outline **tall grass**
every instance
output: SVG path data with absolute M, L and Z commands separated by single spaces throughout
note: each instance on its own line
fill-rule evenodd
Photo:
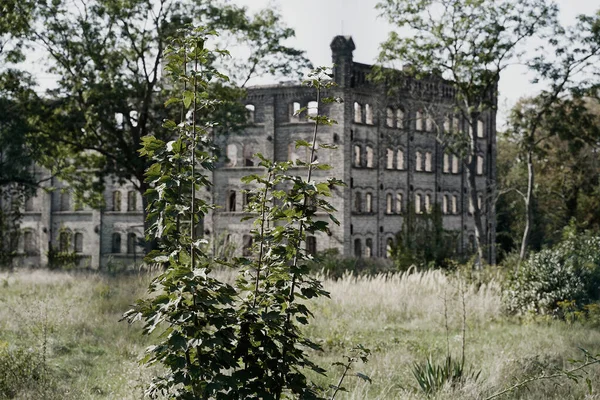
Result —
M 313 303 L 315 318 L 307 333 L 324 346 L 324 352 L 312 354 L 316 361 L 327 367 L 359 343 L 372 350 L 369 364 L 357 364 L 353 369 L 372 377 L 373 384 L 350 378 L 343 384 L 351 393 L 338 395 L 338 399 L 426 399 L 426 395 L 420 391 L 411 370 L 414 362 L 424 363 L 428 356 L 443 362 L 448 345 L 454 358 L 460 355 L 462 337 L 460 284 L 464 287 L 467 318 L 466 361 L 482 372 L 477 382 L 468 382 L 460 388 L 446 387 L 434 397 L 441 399 L 475 399 L 482 398 L 525 377 L 556 367 L 568 367 L 568 359 L 580 356 L 578 346 L 600 354 L 600 332 L 595 327 L 550 320 L 525 322 L 503 316 L 501 306 L 500 285 L 496 282 L 474 286 L 436 270 L 369 277 L 345 276 L 338 280 L 324 280 L 325 287 L 331 294 L 331 299 L 321 299 Z M 143 297 L 150 277 L 141 275 L 111 277 L 93 274 L 74 274 L 36 270 L 0 275 L 0 344 L 14 352 L 22 350 L 41 357 L 45 343 L 46 382 L 33 375 L 21 388 L 15 398 L 80 399 L 142 399 L 142 389 L 155 371 L 139 366 L 137 362 L 147 344 L 138 327 L 119 322 L 122 314 L 136 298 Z M 570 399 L 599 398 L 586 393 L 586 385 L 563 380 L 560 387 L 547 382 L 533 383 L 529 388 L 506 396 L 511 399 Z M 588 370 L 594 391 L 600 391 L 600 367 Z M 323 385 L 335 381 L 341 371 L 330 368 L 330 377 L 312 377 Z

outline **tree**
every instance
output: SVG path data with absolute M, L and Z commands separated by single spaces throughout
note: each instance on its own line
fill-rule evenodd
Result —
M 55 172 L 60 171 L 59 177 L 70 183 L 78 197 L 91 201 L 108 177 L 121 183 L 130 182 L 142 195 L 148 188 L 143 176 L 149 162 L 138 156 L 141 138 L 151 133 L 167 141 L 169 133 L 161 129 L 161 122 L 169 116 L 162 105 L 177 83 L 161 78 L 165 45 L 168 37 L 177 35 L 179 29 L 191 22 L 198 22 L 212 30 L 218 31 L 241 44 L 247 44 L 253 53 L 238 71 L 245 71 L 245 80 L 264 72 L 298 70 L 309 64 L 300 52 L 281 43 L 294 34 L 293 30 L 283 27 L 278 14 L 271 11 L 262 11 L 253 16 L 247 16 L 246 9 L 225 3 L 203 0 L 181 2 L 172 0 L 102 0 L 73 2 L 61 0 L 40 8 L 39 28 L 32 32 L 31 38 L 48 52 L 51 60 L 50 71 L 58 75 L 57 87 L 48 93 L 50 98 L 44 100 L 44 112 L 40 129 L 52 158 L 46 158 L 42 164 Z M 197 124 L 216 119 L 221 132 L 242 125 L 247 117 L 239 100 L 244 94 L 237 86 L 222 80 L 210 81 L 214 87 L 210 95 L 227 101 L 206 110 L 204 115 L 198 115 Z M 211 58 L 208 63 L 216 62 L 217 58 Z
M 509 120 L 509 131 L 520 144 L 527 164 L 527 188 L 523 195 L 526 212 L 526 221 L 522 238 L 519 258 L 520 262 L 525 258 L 534 218 L 535 155 L 542 156 L 545 151 L 541 146 L 546 140 L 557 136 L 572 143 L 569 147 L 576 151 L 586 141 L 596 141 L 599 133 L 597 117 L 589 112 L 585 100 L 581 97 L 586 92 L 581 80 L 586 78 L 585 74 L 597 63 L 600 55 L 600 22 L 597 17 L 579 16 L 579 22 L 575 27 L 565 30 L 559 27 L 556 32 L 565 36 L 552 35 L 540 53 L 529 62 L 529 68 L 536 73 L 536 82 L 542 81 L 549 85 L 534 98 L 520 102 L 513 108 Z
M 407 66 L 404 72 L 417 78 L 435 75 L 448 79 L 455 88 L 455 103 L 453 113 L 460 115 L 467 126 L 455 134 L 452 139 L 446 139 L 453 152 L 460 155 L 467 174 L 467 183 L 470 199 L 474 209 L 475 240 L 479 262 L 483 259 L 482 238 L 483 230 L 482 213 L 477 200 L 477 152 L 483 150 L 476 134 L 479 117 L 486 112 L 495 112 L 497 85 L 501 72 L 522 53 L 522 44 L 539 31 L 549 26 L 556 19 L 557 9 L 553 3 L 543 0 L 386 0 L 378 2 L 377 7 L 390 23 L 400 28 L 409 28 L 408 36 L 404 37 L 393 31 L 382 47 L 379 59 L 384 66 L 392 66 L 396 60 L 404 61 Z M 496 182 L 487 182 L 487 190 L 492 192 Z M 487 199 L 494 197 L 492 193 L 488 193 Z

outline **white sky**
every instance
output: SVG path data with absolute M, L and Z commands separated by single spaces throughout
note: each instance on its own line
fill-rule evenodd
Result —
M 275 7 L 280 11 L 286 24 L 296 30 L 296 38 L 288 43 L 306 51 L 308 57 L 315 66 L 331 65 L 331 53 L 329 45 L 334 36 L 340 34 L 351 35 L 356 45 L 354 56 L 355 61 L 369 64 L 374 63 L 379 51 L 379 46 L 386 38 L 391 28 L 383 18 L 379 17 L 375 6 L 378 0 L 232 0 L 237 4 L 247 6 L 251 11 L 266 7 Z M 535 87 L 531 84 L 524 68 L 515 66 L 508 68 L 501 77 L 499 88 L 500 94 L 499 104 L 500 108 L 499 125 L 505 120 L 503 116 L 520 97 L 530 96 L 536 92 Z M 593 14 L 600 9 L 600 0 L 557 0 L 561 11 L 561 23 L 570 24 L 575 23 L 575 17 L 580 14 Z

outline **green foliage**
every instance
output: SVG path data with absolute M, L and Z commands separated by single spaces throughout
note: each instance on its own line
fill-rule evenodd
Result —
M 563 241 L 551 248 L 544 249 L 537 253 L 531 255 L 510 278 L 504 294 L 505 306 L 509 312 L 520 314 L 532 313 L 539 314 L 564 315 L 565 305 L 578 310 L 582 310 L 584 306 L 600 298 L 600 238 L 587 232 L 577 233 L 575 228 L 573 224 L 569 228 L 565 229 Z
M 327 278 L 336 280 L 341 278 L 348 274 L 356 276 L 374 276 L 380 274 L 386 274 L 395 272 L 396 268 L 390 260 L 385 260 L 377 258 L 362 258 L 342 257 L 335 249 L 317 254 L 308 264 L 311 271 L 316 274 L 322 274 Z
M 395 263 L 398 270 L 404 271 L 413 266 L 421 268 L 438 268 L 449 269 L 453 267 L 452 259 L 456 257 L 458 240 L 457 233 L 443 228 L 443 216 L 439 204 L 435 205 L 430 212 L 416 214 L 413 204 L 409 203 L 408 210 L 404 215 L 403 229 L 396 235 L 396 241 L 392 247 L 391 256 Z
M 349 392 L 346 388 L 342 386 L 345 379 L 349 376 L 354 365 L 360 361 L 367 364 L 371 351 L 360 344 L 351 349 L 350 354 L 345 356 L 345 362 L 336 362 L 333 364 L 343 368 L 343 370 L 337 385 L 330 385 L 330 389 L 332 390 L 331 400 L 335 399 L 335 396 L 340 392 Z M 373 383 L 370 377 L 360 372 L 356 372 L 351 375 L 368 382 Z
M 424 364 L 414 363 L 413 365 L 412 372 L 421 390 L 430 395 L 434 394 L 448 384 L 454 387 L 463 384 L 468 380 L 474 382 L 478 381 L 481 371 L 475 371 L 471 369 L 465 369 L 464 362 L 453 359 L 449 354 L 442 363 L 437 364 L 430 355 Z
M 0 399 L 12 399 L 17 397 L 17 395 L 39 385 L 43 379 L 44 367 L 40 355 L 36 350 L 20 348 L 11 348 L 7 343 L 0 341 Z
M 245 398 L 278 399 L 291 396 L 307 399 L 320 399 L 319 391 L 305 377 L 306 368 L 321 374 L 325 371 L 308 359 L 307 350 L 320 348 L 305 336 L 299 326 L 307 325 L 312 315 L 304 300 L 328 295 L 319 281 L 309 276 L 307 263 L 312 257 L 303 249 L 306 233 L 328 232 L 328 222 L 316 217 L 322 211 L 334 222 L 333 208 L 325 199 L 340 182 L 333 178 L 321 181 L 311 175 L 319 166 L 318 161 L 296 164 L 307 171 L 307 178 L 290 174 L 291 162 L 273 162 L 258 154 L 265 172 L 245 177 L 242 182 L 255 186 L 248 209 L 256 218 L 252 235 L 254 239 L 250 255 L 222 262 L 239 272 L 235 284 L 224 283 L 215 277 L 211 267 L 212 261 L 203 250 L 207 241 L 197 238 L 194 228 L 213 206 L 196 194 L 210 185 L 207 174 L 213 167 L 214 155 L 210 139 L 214 123 L 197 117 L 219 107 L 220 102 L 211 93 L 213 80 L 227 81 L 211 62 L 225 52 L 207 50 L 207 42 L 214 32 L 196 29 L 176 35 L 167 51 L 168 65 L 164 68 L 183 88 L 181 95 L 166 102 L 181 107 L 182 121 L 167 120 L 163 126 L 172 140 L 164 141 L 154 136 L 145 136 L 140 154 L 152 161 L 146 172 L 148 212 L 147 240 L 156 242 L 157 248 L 146 257 L 149 263 L 162 265 L 165 269 L 150 285 L 151 298 L 141 301 L 124 316 L 131 322 L 142 318 L 147 335 L 162 328 L 158 344 L 149 348 L 143 362 L 163 364 L 167 371 L 155 380 L 148 390 L 150 397 L 165 395 L 175 399 L 210 398 L 218 399 Z M 322 103 L 321 91 L 329 86 L 330 76 L 321 68 L 312 73 L 306 83 L 317 91 L 317 102 Z M 322 115 L 311 117 L 315 124 L 312 143 L 297 143 L 308 147 L 314 161 L 319 125 L 335 123 Z

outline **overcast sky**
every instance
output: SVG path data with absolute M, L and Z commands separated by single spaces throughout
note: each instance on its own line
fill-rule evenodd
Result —
M 308 57 L 315 66 L 331 64 L 331 54 L 329 45 L 333 37 L 340 34 L 351 35 L 356 45 L 354 60 L 365 63 L 373 63 L 377 57 L 380 43 L 384 41 L 391 28 L 384 19 L 379 16 L 375 6 L 378 0 L 232 0 L 236 3 L 247 6 L 251 11 L 266 7 L 276 7 L 281 13 L 286 24 L 296 30 L 296 38 L 290 44 L 306 51 Z M 534 94 L 536 88 L 529 83 L 530 79 L 523 68 L 511 67 L 501 77 L 499 107 L 502 115 L 508 109 L 521 97 Z M 600 0 L 557 0 L 561 10 L 561 21 L 565 24 L 572 24 L 578 14 L 592 14 L 600 9 Z M 499 123 L 504 120 L 501 114 Z

